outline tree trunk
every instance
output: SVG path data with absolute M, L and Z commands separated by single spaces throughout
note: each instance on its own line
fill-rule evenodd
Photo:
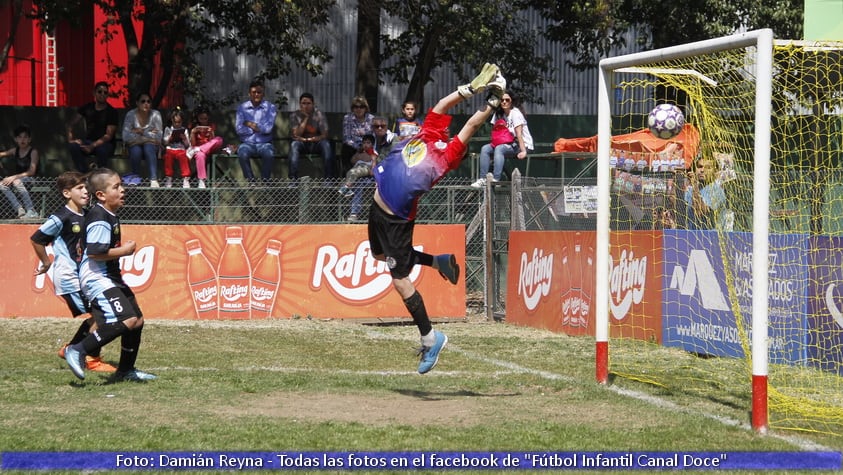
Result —
M 424 87 L 430 77 L 433 68 L 435 64 L 435 59 L 438 52 L 441 33 L 439 28 L 435 27 L 427 31 L 424 37 L 419 57 L 421 58 L 419 62 L 414 69 L 406 94 L 405 101 L 415 101 L 418 105 L 418 111 L 425 111 L 427 108 L 424 102 Z
M 10 50 L 13 45 L 14 45 L 16 37 L 17 29 L 18 25 L 23 14 L 23 0 L 14 0 L 12 6 L 13 16 L 7 40 L 6 41 L 0 54 L 0 71 L 5 70 Z
M 379 78 L 378 72 L 380 64 L 380 4 L 373 0 L 359 0 L 358 7 L 357 52 L 355 87 L 355 94 L 366 97 L 371 111 L 378 112 L 378 88 Z

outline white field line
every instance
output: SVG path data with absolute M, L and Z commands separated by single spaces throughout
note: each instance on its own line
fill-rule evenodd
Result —
M 740 428 L 754 432 L 750 424 L 730 418 L 696 410 L 678 405 L 672 402 L 649 394 L 617 387 L 613 385 L 605 385 L 606 389 L 619 395 L 639 400 L 663 409 L 675 412 L 701 416 L 718 422 L 724 425 Z M 445 351 L 458 353 L 468 358 L 485 363 L 506 368 L 509 372 L 535 375 L 549 380 L 564 381 L 572 383 L 580 383 L 577 379 L 555 373 L 525 367 L 515 363 L 488 357 L 464 350 L 454 345 L 449 343 Z M 834 450 L 811 441 L 797 437 L 768 432 L 764 436 L 773 437 L 786 442 L 804 451 L 834 451 Z M 400 339 L 369 330 L 370 336 L 378 338 Z M 427 375 L 440 373 L 435 370 Z
M 688 408 L 649 394 L 617 387 L 613 385 L 605 385 L 606 389 L 619 395 L 639 400 L 663 409 L 675 412 L 701 416 L 719 422 L 724 425 L 740 428 L 754 432 L 751 425 L 734 419 Z M 489 364 L 503 367 L 515 372 L 535 375 L 546 379 L 573 382 L 579 381 L 570 377 L 541 370 L 533 370 L 508 361 L 504 361 L 475 354 L 458 348 L 450 344 L 446 349 L 449 351 L 461 354 L 466 357 Z M 766 436 L 782 440 L 804 451 L 834 451 L 834 450 L 811 441 L 796 437 L 776 433 L 768 432 Z

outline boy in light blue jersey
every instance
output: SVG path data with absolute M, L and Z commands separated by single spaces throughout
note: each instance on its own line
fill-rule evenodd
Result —
M 134 241 L 123 241 L 119 219 L 116 213 L 124 204 L 125 191 L 119 175 L 111 169 L 97 168 L 88 177 L 89 188 L 97 200 L 86 215 L 84 233 L 80 242 L 82 257 L 80 268 L 80 278 L 82 289 L 91 304 L 91 311 L 98 327 L 80 342 L 66 347 L 65 358 L 73 373 L 80 379 L 85 379 L 83 364 L 85 355 L 93 353 L 119 336 L 121 337 L 121 354 L 114 380 L 145 381 L 155 379 L 154 375 L 136 369 L 135 364 L 138 354 L 144 322 L 142 313 L 131 290 L 122 278 L 119 261 L 121 257 L 132 255 L 137 247 Z
M 55 293 L 65 301 L 73 317 L 86 316 L 70 342 L 59 350 L 59 356 L 63 359 L 66 346 L 80 342 L 96 327 L 93 317 L 89 313 L 88 301 L 81 292 L 78 270 L 81 259 L 79 243 L 83 230 L 85 209 L 89 201 L 89 195 L 84 174 L 74 171 L 69 171 L 61 174 L 56 180 L 56 187 L 65 199 L 65 205 L 50 215 L 47 219 L 31 237 L 32 246 L 40 261 L 40 266 L 35 270 L 35 275 L 45 274 L 52 266 L 52 277 Z M 102 360 L 100 352 L 97 351 L 86 356 L 86 365 L 88 370 L 103 372 L 114 372 L 116 368 Z M 54 260 L 50 260 L 45 247 L 52 244 Z
M 413 232 L 418 200 L 434 186 L 446 173 L 457 168 L 465 155 L 467 142 L 499 105 L 507 83 L 496 66 L 488 63 L 470 84 L 460 86 L 458 90 L 443 98 L 430 110 L 418 134 L 396 144 L 373 171 L 377 186 L 369 215 L 368 236 L 373 257 L 386 262 L 393 280 L 393 286 L 400 295 L 419 330 L 421 337 L 419 373 L 423 374 L 433 369 L 448 338 L 440 331 L 433 330 L 422 298 L 408 276 L 416 264 L 432 267 L 453 284 L 458 282 L 460 269 L 453 254 L 430 255 L 413 249 Z M 490 92 L 486 106 L 472 115 L 452 141 L 447 134 L 452 117 L 446 113 L 462 101 L 488 88 Z

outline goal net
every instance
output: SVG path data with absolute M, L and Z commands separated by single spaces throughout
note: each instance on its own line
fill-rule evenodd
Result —
M 601 76 L 598 160 L 602 164 L 598 181 L 601 212 L 598 218 L 597 379 L 610 375 L 658 385 L 678 394 L 695 393 L 734 407 L 751 408 L 754 427 L 843 433 L 843 195 L 843 175 L 840 171 L 843 134 L 842 43 L 773 42 L 769 29 L 605 60 L 601 64 Z M 684 113 L 686 127 L 674 138 L 659 141 L 646 131 L 648 112 L 661 103 L 676 104 Z M 646 282 L 659 282 L 657 292 L 644 290 Z

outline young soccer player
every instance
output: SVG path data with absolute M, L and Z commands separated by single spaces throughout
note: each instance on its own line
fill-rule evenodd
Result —
M 61 358 L 65 358 L 65 349 L 68 345 L 80 342 L 96 327 L 93 317 L 90 315 L 88 302 L 81 291 L 79 279 L 79 265 L 81 258 L 79 251 L 80 237 L 83 231 L 85 208 L 89 201 L 89 195 L 84 174 L 74 171 L 69 171 L 57 176 L 56 187 L 65 199 L 65 205 L 50 215 L 47 219 L 31 237 L 32 246 L 41 263 L 35 271 L 35 275 L 45 274 L 52 266 L 53 283 L 56 294 L 64 299 L 73 317 L 85 316 L 77 331 L 68 344 L 61 348 L 58 353 Z M 102 360 L 99 349 L 86 356 L 85 364 L 88 370 L 102 372 L 114 372 L 116 368 Z M 54 261 L 50 260 L 45 247 L 52 243 Z
M 418 372 L 422 374 L 430 371 L 436 364 L 441 351 L 447 343 L 447 335 L 433 329 L 421 296 L 408 277 L 413 266 L 418 264 L 432 267 L 453 284 L 458 282 L 460 270 L 453 254 L 431 255 L 413 249 L 413 232 L 418 200 L 426 193 L 448 172 L 457 168 L 465 154 L 468 141 L 499 105 L 506 86 L 498 67 L 487 63 L 477 77 L 469 84 L 460 86 L 458 90 L 443 98 L 430 110 L 419 133 L 412 138 L 397 144 L 373 170 L 377 186 L 368 221 L 368 235 L 372 255 L 388 264 L 395 288 L 403 300 L 421 335 L 420 361 Z M 446 113 L 461 101 L 487 89 L 491 90 L 485 107 L 472 115 L 454 139 L 450 140 L 447 133 L 452 117 Z
M 72 372 L 80 379 L 85 379 L 83 362 L 86 355 L 93 354 L 100 348 L 120 336 L 121 340 L 121 354 L 114 380 L 143 381 L 157 379 L 154 375 L 139 370 L 135 368 L 144 323 L 143 316 L 132 291 L 125 283 L 120 270 L 119 258 L 133 254 L 136 248 L 136 242 L 129 240 L 124 241 L 117 212 L 124 204 L 125 192 L 119 174 L 106 168 L 97 168 L 88 176 L 89 188 L 97 200 L 86 215 L 84 231 L 80 244 L 82 255 L 80 270 L 80 279 L 83 291 L 91 303 L 91 311 L 98 327 L 80 342 L 66 347 L 65 358 Z

